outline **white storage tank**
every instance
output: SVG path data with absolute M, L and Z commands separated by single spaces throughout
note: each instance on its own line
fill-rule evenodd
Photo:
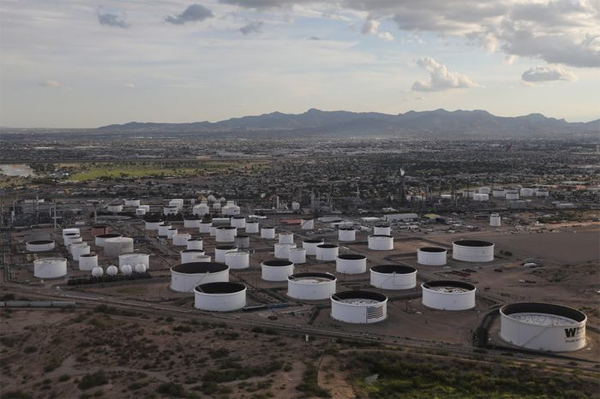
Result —
M 141 263 L 146 266 L 146 270 L 150 269 L 150 255 L 145 253 L 139 253 L 133 252 L 131 253 L 124 253 L 119 255 L 119 267 L 124 266 L 122 265 L 128 264 L 134 266 Z
M 585 314 L 575 309 L 565 306 L 546 303 L 513 303 L 500 307 L 500 337 L 507 342 L 517 346 L 535 350 L 554 352 L 566 352 L 578 350 L 586 346 L 586 328 L 587 318 Z
M 140 205 L 139 204 L 138 209 L 142 209 L 146 210 L 147 213 L 150 212 L 150 205 Z
M 136 216 L 143 216 L 147 214 L 147 210 L 142 208 L 137 208 L 136 211 Z
M 506 196 L 506 190 L 503 190 L 499 189 L 497 190 L 493 190 L 492 195 L 495 198 L 505 198 Z
M 394 249 L 394 238 L 390 235 L 370 235 L 368 238 L 368 249 L 372 250 L 385 251 Z
M 64 242 L 66 235 L 71 234 L 71 235 L 75 234 L 76 235 L 80 235 L 81 233 L 79 228 L 66 228 L 62 230 L 62 234 L 63 242 Z
M 237 252 L 238 248 L 234 245 L 220 245 L 215 248 L 215 261 L 218 262 L 225 263 L 226 259 L 226 254 L 229 252 Z
M 422 284 L 422 302 L 424 306 L 434 309 L 443 310 L 450 310 L 454 311 L 471 309 L 475 307 L 475 302 L 476 288 L 471 284 L 459 281 L 438 280 L 440 281 L 433 281 Z
M 80 255 L 79 260 L 79 270 L 86 271 L 92 270 L 96 267 L 98 266 L 98 255 L 95 253 L 91 253 L 91 252 L 88 254 L 84 254 Z
M 478 240 L 458 240 L 453 243 L 453 252 L 452 257 L 456 260 L 468 262 L 490 262 L 494 260 L 494 244 L 490 242 Z
M 332 273 L 299 273 L 288 276 L 288 290 L 287 295 L 292 298 L 302 300 L 324 300 L 330 298 L 336 291 L 336 283 L 337 279 Z
M 491 188 L 489 187 L 481 187 L 478 189 L 478 193 L 483 194 L 487 194 L 488 196 L 491 192 Z
M 210 233 L 209 233 L 211 237 L 216 237 L 217 233 L 218 226 L 214 225 L 210 226 Z
M 134 269 L 135 273 L 145 273 L 147 270 L 146 266 L 144 264 L 141 263 L 136 265 L 135 264 Z
M 331 317 L 336 320 L 348 323 L 363 324 L 369 324 L 379 322 L 385 320 L 387 316 L 387 297 L 380 293 L 369 291 L 345 291 L 336 293 L 331 296 Z
M 261 278 L 266 281 L 286 281 L 288 277 L 294 273 L 294 265 L 292 262 L 284 260 L 268 260 L 261 263 Z
M 180 251 L 180 255 L 181 263 L 187 263 L 198 262 L 200 258 L 204 258 L 205 254 L 204 250 L 192 249 L 194 250 L 189 250 L 185 249 L 187 250 Z
M 44 252 L 54 250 L 56 245 L 55 241 L 51 240 L 32 240 L 34 241 L 30 241 L 26 242 L 26 250 L 30 252 Z
M 132 274 L 133 273 L 133 269 L 132 265 L 127 264 L 122 266 L 119 269 L 122 274 L 128 276 Z
M 122 237 L 122 235 L 118 233 L 108 233 L 106 234 L 102 234 L 95 237 L 95 245 L 99 247 L 104 247 L 108 239 L 118 238 Z
M 216 233 L 216 242 L 225 243 L 232 243 L 235 241 L 236 231 L 237 233 L 237 228 L 233 226 L 222 226 L 217 228 Z
M 231 216 L 235 215 L 239 215 L 241 211 L 241 209 L 239 206 L 235 205 L 234 201 L 227 201 L 226 205 L 225 205 L 221 208 L 221 212 L 223 215 L 227 215 Z
M 260 231 L 260 229 L 259 222 L 255 220 L 248 220 L 246 223 L 245 232 L 249 234 L 259 233 Z
M 193 249 L 202 250 L 203 248 L 203 240 L 200 238 L 192 238 L 188 239 L 186 245 L 188 250 L 189 249 Z
M 200 223 L 199 232 L 201 233 L 208 234 L 211 232 L 212 222 L 213 221 L 201 221 Z
M 533 197 L 534 195 L 534 189 L 532 188 L 521 188 L 520 191 L 520 197 Z
M 171 283 L 170 288 L 175 291 L 180 292 L 192 292 L 195 286 L 202 284 L 213 282 L 229 282 L 229 267 L 223 263 L 215 262 L 191 262 L 177 265 L 171 268 Z
M 100 267 L 97 266 L 92 269 L 92 273 L 91 273 L 93 277 L 98 278 L 103 276 L 104 272 L 104 270 Z
M 110 265 L 106 270 L 106 274 L 110 276 L 115 276 L 117 275 L 119 271 L 117 267 L 113 265 Z
M 168 231 L 171 227 L 171 225 L 170 224 L 166 222 L 161 222 L 163 223 L 159 223 L 158 228 L 158 236 L 161 237 L 167 237 L 168 235 Z
M 283 244 L 285 243 L 290 244 L 294 243 L 294 234 L 290 232 L 281 232 L 280 234 L 279 232 L 278 242 Z
M 173 239 L 174 236 L 178 233 L 178 229 L 175 227 L 171 226 L 171 227 L 167 229 L 167 238 L 169 239 Z
M 289 251 L 288 261 L 295 263 L 293 264 L 302 264 L 306 263 L 306 249 L 302 248 L 290 248 Z
M 322 239 L 304 239 L 302 245 L 305 250 L 306 248 L 306 255 L 312 256 L 316 256 L 317 254 L 317 247 L 324 244 L 324 240 Z
M 173 245 L 178 246 L 185 246 L 187 247 L 188 242 L 191 238 L 191 234 L 187 233 L 178 233 L 173 235 Z
M 314 219 L 310 218 L 306 218 L 308 219 L 301 219 L 301 229 L 304 230 L 313 230 L 314 228 Z
M 67 248 L 67 250 L 69 246 L 74 243 L 82 242 L 82 238 L 79 234 L 69 233 L 71 234 L 67 234 L 64 239 L 64 244 Z
M 261 229 L 261 238 L 266 239 L 275 239 L 275 227 L 269 226 L 263 226 Z
M 187 216 L 184 219 L 184 228 L 193 229 L 198 229 L 200 226 L 201 220 L 199 217 Z
M 113 204 L 107 206 L 107 211 L 113 213 L 118 213 L 123 212 L 123 205 L 121 204 Z
M 178 209 L 182 209 L 184 204 L 184 200 L 180 198 L 176 198 L 178 199 L 171 199 L 168 204 L 168 206 L 177 207 Z
M 245 251 L 238 251 L 236 252 L 228 252 L 225 256 L 225 263 L 232 269 L 244 269 L 249 268 L 250 264 L 250 260 L 249 253 Z
M 447 261 L 447 250 L 443 248 L 439 247 L 420 247 L 417 252 L 417 263 L 422 265 L 435 266 L 442 266 L 446 265 Z
M 239 234 L 235 237 L 234 241 L 234 245 L 238 247 L 239 248 L 246 249 L 250 247 L 250 238 L 248 235 L 244 234 Z
M 203 216 L 210 213 L 210 209 L 207 203 L 201 203 L 199 204 L 194 206 L 192 212 L 194 214 L 202 217 Z
M 336 259 L 336 272 L 340 273 L 349 274 L 360 274 L 366 272 L 367 264 L 367 260 L 366 256 L 358 254 L 339 254 Z
M 518 200 L 519 198 L 519 191 L 515 190 L 506 190 L 505 195 L 506 200 Z
M 541 198 L 549 197 L 549 193 L 550 194 L 548 190 L 543 190 L 539 189 L 535 194 L 536 194 L 536 197 Z
M 231 218 L 231 225 L 234 227 L 241 229 L 243 228 L 244 230 L 246 227 L 246 220 L 245 216 L 240 215 L 236 215 Z
M 301 206 L 299 202 L 295 201 L 293 201 L 291 205 L 292 207 L 292 211 L 296 212 L 300 210 L 301 208 Z
M 374 287 L 387 290 L 402 290 L 411 289 L 416 287 L 416 282 L 417 270 L 414 268 L 409 266 L 385 264 L 372 267 L 370 270 L 370 284 Z
M 127 237 L 118 237 L 116 238 L 110 238 L 106 239 L 104 247 L 105 255 L 108 257 L 116 257 L 122 254 L 134 252 L 134 239 Z
M 356 237 L 356 230 L 352 227 L 343 227 L 338 230 L 338 240 L 344 242 L 355 241 Z
M 486 194 L 477 193 L 473 194 L 473 200 L 475 201 L 482 202 L 489 201 L 489 194 Z
M 374 228 L 373 235 L 377 235 L 390 236 L 391 234 L 391 228 L 389 224 L 385 223 L 379 223 L 374 226 Z
M 159 225 L 163 222 L 159 220 L 152 220 L 150 221 L 145 221 L 145 229 L 148 230 L 155 231 L 159 230 Z
M 45 258 L 34 260 L 34 277 L 41 279 L 52 279 L 65 277 L 67 274 L 67 259 L 58 257 L 53 258 Z
M 213 282 L 203 284 L 196 286 L 194 290 L 195 298 L 195 302 L 194 307 L 201 310 L 223 312 L 238 310 L 246 306 L 246 287 L 244 284 L 231 282 Z
M 85 254 L 89 254 L 91 251 L 91 247 L 86 243 L 82 243 L 78 244 L 72 244 L 70 248 L 72 256 L 74 261 L 79 261 L 81 255 Z
M 495 227 L 500 227 L 501 225 L 501 216 L 497 213 L 492 213 L 490 216 L 490 226 Z
M 322 244 L 317 246 L 316 256 L 317 260 L 326 261 L 335 261 L 338 255 L 339 251 L 339 246 L 336 244 Z
M 141 205 L 141 201 L 138 199 L 125 199 L 124 201 L 124 205 L 127 207 L 138 207 Z
M 289 258 L 289 250 L 293 248 L 296 248 L 296 244 L 292 243 L 275 243 L 274 246 L 274 257 L 278 259 L 284 259 L 288 260 Z

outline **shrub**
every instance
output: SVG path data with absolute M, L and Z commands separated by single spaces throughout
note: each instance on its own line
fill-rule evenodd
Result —
M 96 373 L 84 375 L 78 385 L 81 390 L 86 390 L 98 386 L 106 385 L 109 381 L 105 375 L 103 371 L 97 371 Z

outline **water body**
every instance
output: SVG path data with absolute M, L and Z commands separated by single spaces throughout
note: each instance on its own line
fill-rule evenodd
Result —
M 34 171 L 29 165 L 25 164 L 4 164 L 0 166 L 0 174 L 11 176 L 16 176 L 23 177 L 34 176 Z

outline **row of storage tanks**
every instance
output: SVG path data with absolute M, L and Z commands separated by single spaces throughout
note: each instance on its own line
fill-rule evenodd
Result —
M 549 192 L 547 189 L 522 187 L 518 189 L 492 189 L 488 187 L 482 187 L 475 191 L 466 191 L 462 194 L 466 197 L 471 198 L 475 201 L 489 201 L 490 196 L 497 199 L 518 200 L 521 198 L 530 198 L 532 197 L 545 198 L 549 196 Z

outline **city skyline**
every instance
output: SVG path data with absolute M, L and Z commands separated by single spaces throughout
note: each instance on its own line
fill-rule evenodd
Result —
M 500 116 L 516 116 L 537 113 L 574 122 L 595 120 L 600 116 L 600 51 L 599 4 L 593 1 L 519 2 L 432 1 L 404 2 L 382 0 L 306 1 L 215 0 L 207 1 L 99 2 L 64 1 L 59 3 L 4 1 L 0 7 L 0 125 L 16 127 L 74 127 L 89 128 L 116 123 L 217 121 L 240 116 L 278 112 L 299 114 L 311 108 L 360 112 L 374 111 L 392 114 L 435 109 L 483 109 Z

